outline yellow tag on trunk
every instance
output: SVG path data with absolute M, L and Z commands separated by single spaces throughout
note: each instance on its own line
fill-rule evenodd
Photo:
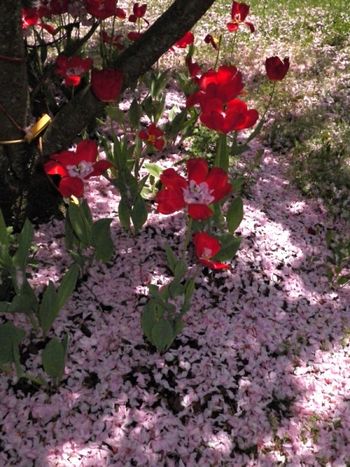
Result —
M 25 142 L 30 142 L 35 139 L 38 135 L 44 131 L 50 123 L 51 122 L 51 118 L 48 114 L 44 114 L 39 120 L 32 125 L 26 133 L 25 138 Z

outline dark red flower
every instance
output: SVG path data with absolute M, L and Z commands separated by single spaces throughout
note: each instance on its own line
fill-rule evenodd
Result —
M 155 147 L 159 151 L 163 149 L 165 144 L 164 137 L 163 139 L 164 133 L 164 132 L 158 128 L 156 126 L 153 122 L 148 127 L 148 128 L 139 132 L 139 137 L 147 143 Z
M 121 42 L 123 38 L 123 35 L 119 34 L 111 36 L 106 33 L 108 32 L 102 31 L 101 30 L 100 35 L 102 42 L 112 45 L 118 49 L 120 50 L 124 50 L 125 47 L 123 43 Z
M 147 4 L 144 4 L 140 5 L 139 3 L 135 3 L 133 6 L 133 15 L 132 13 L 129 17 L 129 21 L 135 23 L 137 22 L 137 20 L 144 17 L 147 9 Z
M 195 252 L 200 262 L 201 263 L 209 268 L 216 270 L 221 270 L 230 268 L 230 265 L 225 263 L 214 261 L 212 259 L 215 255 L 219 253 L 221 246 L 219 240 L 205 232 L 197 232 L 193 237 L 193 241 L 195 249 Z
M 134 31 L 132 31 L 127 34 L 128 39 L 132 41 L 136 41 L 139 40 L 142 35 L 142 33 Z
M 126 15 L 124 10 L 116 7 L 116 0 L 85 0 L 86 8 L 87 12 L 98 19 L 103 20 L 109 17 L 113 16 L 117 16 L 122 19 L 124 19 Z
M 68 9 L 69 0 L 41 0 L 40 5 L 38 9 L 39 15 L 40 17 L 45 16 L 57 15 L 67 13 Z
M 246 22 L 245 20 L 249 12 L 250 7 L 246 4 L 233 1 L 231 11 L 231 21 L 227 25 L 228 30 L 231 32 L 237 31 L 240 25 L 243 24 L 249 28 L 251 32 L 255 31 L 254 25 L 250 22 Z
M 210 44 L 211 44 L 214 49 L 217 50 L 218 50 L 218 42 L 211 34 L 207 34 L 204 39 L 205 43 Z
M 84 59 L 78 56 L 74 56 L 68 57 L 60 54 L 56 61 L 56 67 L 55 72 L 64 79 L 65 84 L 68 86 L 72 86 L 74 87 L 79 85 L 81 80 L 81 76 L 85 73 L 89 71 L 92 66 L 93 62 L 91 58 Z
M 165 170 L 160 177 L 162 187 L 156 197 L 157 211 L 163 214 L 170 214 L 187 207 L 188 211 L 188 215 L 194 219 L 201 220 L 207 219 L 213 215 L 213 211 L 210 207 L 211 204 L 219 201 L 232 191 L 232 187 L 228 180 L 228 175 L 223 169 L 216 167 L 209 170 L 207 162 L 203 159 L 198 158 L 187 161 L 187 165 L 188 181 L 171 168 Z
M 225 103 L 219 99 L 210 99 L 206 101 L 202 107 L 202 112 L 200 116 L 200 119 L 203 124 L 209 128 L 224 134 L 234 131 L 238 131 L 252 127 L 258 119 L 259 115 L 255 109 L 248 110 L 246 103 L 237 98 L 235 98 Z
M 34 26 L 38 24 L 40 18 L 38 12 L 38 10 L 33 8 L 23 8 L 22 11 L 22 29 L 26 29 L 29 27 Z
M 24 30 L 32 26 L 38 26 L 47 31 L 51 34 L 54 35 L 56 34 L 56 29 L 52 26 L 48 24 L 40 22 L 41 16 L 39 10 L 34 8 L 23 8 L 22 11 L 22 29 Z
M 283 63 L 282 61 L 279 57 L 275 56 L 272 57 L 268 58 L 267 58 L 265 62 L 265 67 L 268 78 L 273 81 L 278 81 L 283 80 L 289 69 L 290 64 L 289 59 L 288 57 L 284 58 Z
M 105 160 L 96 161 L 98 152 L 96 141 L 88 140 L 80 142 L 73 151 L 64 151 L 50 156 L 50 161 L 43 165 L 45 172 L 49 175 L 58 175 L 61 177 L 59 182 L 58 189 L 64 198 L 73 195 L 81 198 L 84 194 L 84 181 L 94 176 L 99 176 L 112 165 L 109 161 Z
M 103 102 L 113 102 L 117 100 L 121 92 L 123 81 L 123 76 L 121 71 L 112 69 L 107 69 L 101 70 L 93 69 L 91 75 L 91 89 L 96 98 Z
M 192 58 L 191 57 L 187 57 L 186 59 L 186 63 L 189 73 L 191 77 L 194 82 L 198 83 L 203 73 L 202 69 L 198 63 L 194 62 L 192 62 Z
M 174 47 L 181 48 L 186 48 L 188 45 L 193 44 L 194 40 L 194 36 L 193 33 L 189 31 L 190 32 L 186 32 L 182 38 L 177 41 L 174 45 Z

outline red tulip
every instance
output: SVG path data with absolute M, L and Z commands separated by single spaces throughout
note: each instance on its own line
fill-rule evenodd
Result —
M 80 57 L 76 56 L 68 57 L 60 54 L 56 61 L 56 67 L 55 72 L 64 79 L 65 84 L 68 86 L 78 86 L 81 80 L 81 76 L 88 71 L 92 66 L 93 63 L 91 58 L 84 59 Z
M 153 146 L 158 150 L 162 150 L 165 144 L 165 142 L 163 138 L 164 132 L 158 128 L 157 129 L 156 125 L 153 123 L 148 126 L 148 128 L 139 132 L 139 137 L 147 143 Z
M 279 81 L 283 80 L 289 69 L 290 64 L 289 59 L 288 57 L 284 58 L 283 63 L 282 61 L 279 57 L 275 56 L 269 58 L 267 58 L 265 62 L 265 66 L 267 75 L 270 80 L 275 81 Z
M 96 161 L 98 151 L 96 141 L 88 140 L 80 142 L 73 151 L 64 151 L 50 156 L 50 161 L 43 165 L 45 172 L 49 175 L 57 175 L 61 176 L 58 188 L 63 197 L 69 197 L 73 195 L 78 197 L 82 197 L 84 193 L 84 181 L 94 176 L 98 176 L 113 165 L 109 161 L 105 160 Z
M 259 115 L 255 109 L 248 110 L 246 103 L 237 98 L 224 103 L 218 99 L 212 99 L 205 102 L 202 107 L 202 112 L 200 116 L 200 119 L 203 124 L 209 128 L 224 134 L 234 131 L 238 131 L 252 127 L 258 119 Z
M 133 6 L 133 15 L 132 13 L 129 17 L 129 21 L 135 23 L 136 23 L 138 19 L 143 18 L 146 12 L 147 8 L 147 4 L 145 4 L 139 5 L 139 3 L 135 3 Z
M 103 102 L 113 102 L 117 100 L 121 92 L 123 81 L 123 76 L 121 72 L 122 71 L 110 69 L 101 70 L 93 69 L 91 76 L 91 89 L 93 93 L 97 99 Z
M 231 9 L 231 17 L 232 21 L 226 25 L 228 29 L 231 32 L 237 31 L 240 25 L 242 24 L 248 27 L 252 33 L 255 31 L 254 25 L 250 22 L 246 22 L 245 20 L 249 12 L 250 6 L 244 3 L 240 3 L 235 1 L 233 1 Z
M 203 159 L 198 158 L 187 161 L 188 181 L 171 168 L 165 170 L 160 177 L 163 186 L 156 196 L 157 210 L 163 214 L 170 214 L 187 207 L 189 216 L 194 219 L 201 220 L 207 219 L 213 215 L 213 211 L 209 206 L 213 203 L 218 202 L 231 192 L 232 187 L 228 179 L 228 175 L 223 169 L 215 167 L 209 170 L 207 162 Z
M 199 232 L 193 235 L 193 241 L 195 249 L 195 252 L 200 262 L 201 263 L 209 268 L 216 270 L 221 270 L 230 268 L 230 265 L 225 263 L 214 261 L 211 259 L 221 250 L 221 245 L 219 241 L 214 237 L 210 235 L 205 232 Z
M 103 20 L 109 17 L 113 16 L 117 16 L 123 20 L 126 16 L 124 10 L 116 7 L 116 0 L 85 0 L 86 8 L 87 12 L 98 19 Z
M 177 41 L 174 45 L 174 47 L 181 48 L 186 48 L 188 45 L 193 44 L 194 40 L 194 36 L 192 32 L 188 31 L 190 32 L 185 33 L 183 37 Z

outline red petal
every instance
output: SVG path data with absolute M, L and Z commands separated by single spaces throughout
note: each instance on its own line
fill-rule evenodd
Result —
M 212 191 L 212 193 L 215 198 L 215 202 L 219 201 L 232 191 L 232 186 L 229 182 L 227 173 L 223 169 L 216 167 L 211 169 L 206 181 L 209 187 Z
M 66 177 L 62 178 L 59 184 L 58 188 L 63 197 L 69 197 L 73 195 L 77 197 L 83 197 L 84 191 L 84 184 L 82 180 L 80 178 L 76 177 Z
M 187 166 L 188 180 L 194 180 L 197 184 L 202 182 L 205 181 L 208 174 L 208 163 L 203 159 L 199 158 L 197 159 L 192 159 L 188 160 L 186 166 Z
M 210 258 L 216 255 L 221 249 L 221 245 L 219 241 L 214 237 L 205 232 L 197 232 L 193 237 L 195 247 L 195 251 L 198 258 L 202 259 L 203 257 Z M 211 252 L 208 255 L 208 249 Z
M 94 176 L 99 176 L 103 174 L 106 170 L 113 166 L 114 165 L 110 162 L 106 160 L 99 160 L 101 161 L 97 161 L 93 166 L 93 172 L 92 172 L 84 179 L 87 179 Z
M 98 152 L 97 144 L 95 141 L 91 140 L 82 140 L 77 146 L 76 151 L 76 155 L 75 160 L 77 164 L 82 161 L 91 162 L 89 163 L 94 163 L 96 160 Z
M 213 211 L 209 208 L 209 206 L 201 204 L 192 204 L 188 205 L 188 215 L 194 219 L 199 220 L 203 220 L 207 219 L 213 215 Z
M 163 214 L 170 214 L 177 211 L 182 210 L 185 206 L 185 202 L 183 198 L 183 193 L 181 188 L 176 188 L 170 187 L 172 188 L 164 188 L 159 191 L 155 199 L 156 203 L 158 204 L 157 211 Z
M 181 189 L 187 187 L 187 181 L 173 169 L 169 168 L 164 171 L 163 172 L 160 176 L 160 180 L 165 187 L 180 187 Z
M 48 161 L 48 162 L 44 164 L 44 171 L 49 175 L 60 175 L 61 177 L 65 177 L 69 174 L 68 173 L 64 166 L 54 161 Z

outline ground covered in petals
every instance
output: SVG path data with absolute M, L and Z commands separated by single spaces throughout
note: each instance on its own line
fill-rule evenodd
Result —
M 200 279 L 185 330 L 168 352 L 161 356 L 143 340 L 139 320 L 149 282 L 160 284 L 168 280 L 162 245 L 167 241 L 174 246 L 178 244 L 183 224 L 182 215 L 165 216 L 152 214 L 143 232 L 135 238 L 128 237 L 115 221 L 112 225 L 116 252 L 111 263 L 93 267 L 57 321 L 55 331 L 58 335 L 66 330 L 70 336 L 70 351 L 65 377 L 57 392 L 50 394 L 2 377 L 0 381 L 2 449 L 0 455 L 0 465 L 30 466 L 181 465 L 277 465 L 286 461 L 291 465 L 344 465 L 350 461 L 349 439 L 350 419 L 348 370 L 350 359 L 348 338 L 350 326 L 350 289 L 331 290 L 325 275 L 325 230 L 328 226 L 324 210 L 318 202 L 305 201 L 285 176 L 285 165 L 269 150 L 265 150 L 259 179 L 245 202 L 245 218 L 241 226 L 242 245 L 230 271 L 216 273 L 205 271 Z M 59 276 L 66 263 L 62 248 L 63 223 L 56 221 L 37 232 L 39 246 L 38 258 L 42 267 L 32 280 L 39 284 Z M 117 194 L 112 193 L 103 182 L 95 182 L 89 200 L 96 216 L 115 216 Z M 39 360 L 25 363 L 40 372 Z
M 0 380 L 0 466 L 38 467 L 171 466 L 187 467 L 228 466 L 350 466 L 350 286 L 332 287 L 327 276 L 330 252 L 325 238 L 328 229 L 346 237 L 349 217 L 349 188 L 343 163 L 349 147 L 349 42 L 344 25 L 350 25 L 346 0 L 342 11 L 319 7 L 296 10 L 294 0 L 282 11 L 264 6 L 277 2 L 253 0 L 250 15 L 258 34 L 241 36 L 235 55 L 228 46 L 223 57 L 238 65 L 251 85 L 263 80 L 264 56 L 290 56 L 291 69 L 275 101 L 276 112 L 269 114 L 267 129 L 236 169 L 244 171 L 262 148 L 261 164 L 244 195 L 245 218 L 237 231 L 243 241 L 229 271 L 216 272 L 205 269 L 197 281 L 193 304 L 186 317 L 186 327 L 167 352 L 161 355 L 143 338 L 139 320 L 151 284 L 165 284 L 171 279 L 165 261 L 164 244 L 179 248 L 185 229 L 183 213 L 166 216 L 152 212 L 142 232 L 133 238 L 122 229 L 117 220 L 119 195 L 104 180 L 92 181 L 86 195 L 95 218 L 111 217 L 115 255 L 108 264 L 94 263 L 55 322 L 53 332 L 57 336 L 69 335 L 69 352 L 64 377 L 58 389 L 44 389 L 2 373 Z M 49 280 L 58 281 L 71 261 L 64 248 L 64 221 L 54 220 L 36 231 L 38 267 L 33 267 L 31 283 L 41 289 Z M 46 343 L 32 336 L 21 346 L 22 364 L 30 373 L 44 375 L 40 355 Z M 219 0 L 216 12 L 210 12 L 196 30 L 203 35 L 224 28 L 228 2 Z M 164 168 L 171 167 L 183 157 L 175 150 L 159 162 Z M 261 112 L 268 98 L 263 89 L 252 98 Z M 182 107 L 184 99 L 174 92 L 168 105 Z M 20 315 L 13 321 L 30 331 Z M 175 57 L 165 56 L 163 66 Z M 190 247 L 189 256 L 196 260 Z

